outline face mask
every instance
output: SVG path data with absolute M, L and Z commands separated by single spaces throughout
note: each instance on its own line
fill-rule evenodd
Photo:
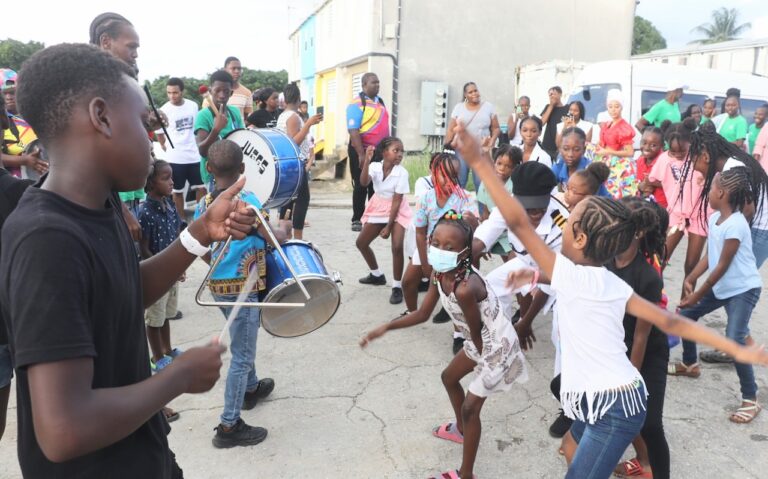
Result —
M 428 261 L 435 271 L 442 273 L 450 271 L 454 269 L 458 266 L 458 256 L 466 250 L 466 247 L 459 252 L 455 252 L 443 250 L 430 245 L 428 251 Z

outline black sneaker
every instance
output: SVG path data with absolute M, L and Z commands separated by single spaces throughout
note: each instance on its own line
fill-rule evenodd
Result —
M 465 339 L 463 338 L 454 338 L 453 341 L 453 347 L 452 345 L 453 354 L 455 355 L 463 348 Z
M 182 311 L 178 310 L 176 314 L 172 317 L 168 318 L 165 319 L 169 320 L 179 320 L 183 318 L 183 314 Z
M 570 428 L 573 422 L 573 420 L 564 415 L 563 409 L 560 409 L 557 417 L 551 425 L 549 429 L 549 433 L 552 437 L 557 438 L 562 438 Z
M 418 287 L 418 292 L 426 292 L 429 290 L 430 282 L 428 281 L 420 281 Z
M 521 314 L 520 309 L 517 309 L 515 313 L 513 315 L 511 319 L 511 321 L 513 325 L 517 323 L 521 318 Z
M 259 381 L 255 390 L 251 392 L 246 391 L 242 407 L 243 410 L 250 410 L 255 407 L 259 400 L 263 399 L 270 395 L 273 390 L 274 390 L 275 384 L 274 380 L 270 378 L 264 378 Z
M 362 229 L 362 223 L 359 221 L 353 221 L 351 225 L 351 230 L 354 232 L 360 232 Z
M 432 322 L 436 324 L 446 323 L 447 322 L 451 321 L 451 317 L 450 316 L 444 308 L 440 308 L 442 309 L 432 318 Z
M 391 295 L 389 299 L 390 304 L 398 304 L 402 303 L 403 299 L 403 292 L 401 288 L 399 287 L 394 287 L 393 286 Z
M 368 276 L 359 279 L 359 283 L 363 284 L 374 285 L 386 285 L 387 281 L 385 275 L 376 276 L 369 272 Z
M 242 419 L 238 419 L 237 423 L 227 432 L 221 424 L 215 428 L 216 433 L 212 440 L 213 446 L 217 448 L 229 448 L 237 446 L 246 446 L 255 445 L 263 441 L 267 437 L 268 431 L 261 427 L 255 427 L 247 425 Z

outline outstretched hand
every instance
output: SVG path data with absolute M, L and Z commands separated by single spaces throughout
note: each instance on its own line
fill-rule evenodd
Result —
M 475 137 L 468 133 L 463 122 L 457 120 L 454 129 L 454 136 L 451 145 L 460 155 L 468 165 L 468 166 L 473 167 L 479 164 L 482 160 L 482 153 L 481 146 Z
M 365 348 L 370 342 L 384 335 L 387 331 L 387 324 L 378 327 L 367 333 L 364 337 L 360 339 L 359 344 L 361 348 Z
M 768 352 L 765 348 L 765 345 L 752 345 L 754 346 L 742 347 L 738 351 L 734 356 L 734 360 L 739 363 L 752 364 L 768 366 Z
M 514 291 L 519 289 L 526 285 L 531 284 L 534 278 L 535 274 L 535 270 L 530 268 L 524 268 L 516 270 L 510 272 L 507 277 L 507 286 Z
M 256 213 L 242 200 L 238 199 L 238 195 L 246 184 L 244 176 L 218 196 L 199 219 L 191 224 L 190 228 L 194 228 L 199 223 L 203 231 L 190 231 L 201 244 L 208 245 L 214 242 L 227 239 L 230 235 L 236 240 L 243 239 L 252 229 L 256 219 Z

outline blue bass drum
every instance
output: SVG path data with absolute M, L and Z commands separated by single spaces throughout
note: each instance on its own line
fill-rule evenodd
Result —
M 245 189 L 254 193 L 265 209 L 278 208 L 287 204 L 296 198 L 304 173 L 304 160 L 301 155 L 298 147 L 292 139 L 282 131 L 274 129 L 260 129 L 256 130 L 238 129 L 228 134 L 225 138 L 236 143 L 243 151 L 246 181 Z
M 311 296 L 310 301 L 306 299 L 277 250 L 270 248 L 266 256 L 267 274 L 267 293 L 263 301 L 273 303 L 289 302 L 294 303 L 308 303 L 302 308 L 285 309 L 265 308 L 261 310 L 261 324 L 270 334 L 280 337 L 294 337 L 308 334 L 330 321 L 340 305 L 340 293 L 337 283 L 338 279 L 329 275 L 319 252 L 308 241 L 292 240 L 281 245 L 296 274 Z

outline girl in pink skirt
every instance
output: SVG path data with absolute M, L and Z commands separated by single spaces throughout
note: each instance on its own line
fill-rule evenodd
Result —
M 400 304 L 403 298 L 401 281 L 404 263 L 403 247 L 405 232 L 412 219 L 412 212 L 404 195 L 410 192 L 408 171 L 400 165 L 404 151 L 402 142 L 396 137 L 385 137 L 375 148 L 369 147 L 366 151 L 365 159 L 361 166 L 360 183 L 364 188 L 372 182 L 375 193 L 369 202 L 361 219 L 363 227 L 356 241 L 356 245 L 370 269 L 370 273 L 358 281 L 363 284 L 376 285 L 386 285 L 386 278 L 379 268 L 374 252 L 369 246 L 378 235 L 385 240 L 391 236 L 393 262 L 393 271 L 392 292 L 390 298 L 390 304 Z

